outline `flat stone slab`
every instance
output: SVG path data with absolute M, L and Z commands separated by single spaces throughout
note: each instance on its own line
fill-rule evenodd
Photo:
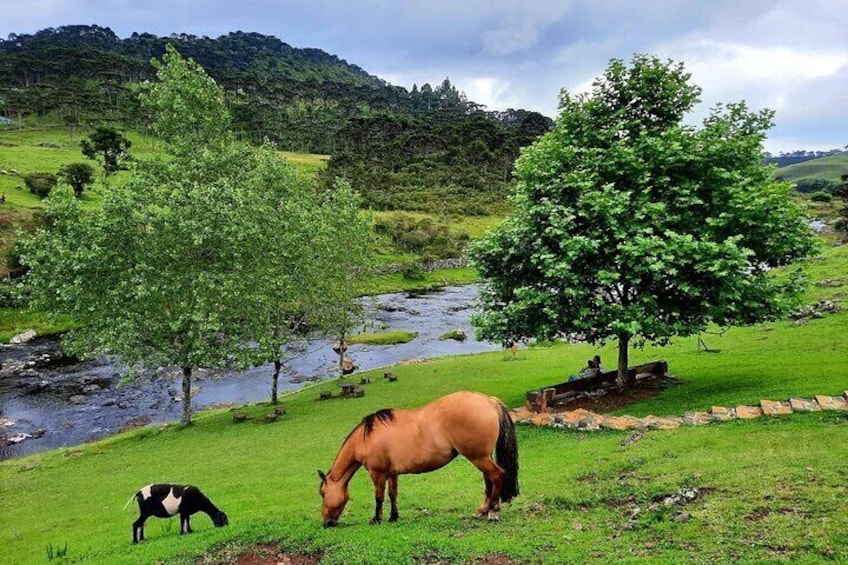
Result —
M 585 409 L 580 408 L 575 410 L 562 412 L 560 415 L 564 422 L 570 426 L 576 426 L 576 423 L 581 419 L 592 413 Z
M 763 415 L 762 409 L 758 407 L 744 405 L 740 405 L 735 408 L 737 418 L 744 419 L 754 419 L 759 417 Z
M 541 426 L 550 426 L 553 421 L 553 415 L 549 413 L 541 413 L 533 416 L 530 420 L 534 425 Z
M 792 413 L 792 406 L 787 402 L 767 400 L 760 400 L 760 407 L 765 415 L 784 415 Z
M 640 425 L 641 421 L 637 418 L 630 416 L 609 416 L 605 415 L 600 417 L 600 425 L 602 428 L 616 430 L 627 430 L 632 429 Z
M 712 420 L 710 412 L 692 411 L 688 411 L 684 413 L 683 420 L 684 424 L 691 425 L 702 425 L 709 424 Z
M 712 420 L 717 421 L 726 421 L 731 420 L 736 418 L 735 410 L 734 408 L 730 408 L 715 406 L 711 407 L 711 416 Z
M 800 398 L 790 398 L 789 401 L 790 405 L 794 411 L 820 411 L 821 408 L 815 400 L 804 399 Z
M 511 411 L 510 414 L 511 417 L 514 422 L 517 422 L 529 420 L 533 415 L 529 410 L 523 409 L 519 409 Z
M 844 410 L 848 409 L 848 400 L 843 397 L 833 397 L 820 395 L 816 395 L 816 401 L 823 410 Z
M 603 418 L 603 416 L 582 408 L 575 410 L 561 413 L 560 416 L 562 418 L 563 424 L 570 428 L 582 430 L 596 430 L 600 429 L 600 424 Z
M 646 428 L 665 430 L 677 429 L 683 423 L 683 419 L 678 417 L 662 417 L 651 415 L 649 415 L 642 418 L 642 423 Z

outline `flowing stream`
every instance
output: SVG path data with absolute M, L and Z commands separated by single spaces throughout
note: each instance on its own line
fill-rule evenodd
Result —
M 0 345 L 0 460 L 63 446 L 74 445 L 101 438 L 128 426 L 177 420 L 180 412 L 180 370 L 172 368 L 158 368 L 135 382 L 121 384 L 122 366 L 103 359 L 80 362 L 62 355 L 55 338 L 37 338 L 25 345 Z M 363 299 L 366 311 L 365 329 L 372 331 L 395 329 L 419 332 L 417 338 L 408 343 L 388 346 L 351 345 L 347 352 L 361 371 L 392 365 L 404 360 L 473 353 L 496 349 L 496 345 L 475 341 L 469 317 L 474 310 L 478 286 L 470 285 L 430 292 L 386 294 Z M 193 382 L 193 408 L 258 401 L 269 397 L 272 364 L 243 371 L 197 370 Z M 305 383 L 337 376 L 338 358 L 331 348 L 331 340 L 304 341 L 290 344 L 285 353 L 287 361 L 280 379 L 280 392 L 302 388 Z M 465 341 L 439 340 L 440 334 L 457 329 L 463 330 L 468 337 Z

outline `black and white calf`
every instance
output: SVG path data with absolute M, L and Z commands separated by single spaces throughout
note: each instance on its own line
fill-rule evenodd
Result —
M 216 507 L 197 487 L 189 485 L 159 484 L 151 484 L 140 489 L 133 497 L 138 501 L 140 517 L 133 524 L 133 544 L 144 539 L 144 522 L 151 516 L 162 518 L 168 518 L 180 514 L 180 534 L 191 533 L 190 517 L 197 512 L 204 512 L 209 515 L 216 527 L 221 527 L 229 524 L 227 515 Z

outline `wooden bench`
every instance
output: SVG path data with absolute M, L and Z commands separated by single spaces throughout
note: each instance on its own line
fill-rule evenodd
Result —
M 560 404 L 582 392 L 594 390 L 602 387 L 608 383 L 615 383 L 618 374 L 616 369 L 590 378 L 585 378 L 561 383 L 538 390 L 526 391 L 526 408 L 532 412 L 545 412 L 550 407 Z M 631 379 L 637 380 L 646 377 L 667 375 L 668 367 L 667 362 L 661 360 L 628 367 L 628 373 Z

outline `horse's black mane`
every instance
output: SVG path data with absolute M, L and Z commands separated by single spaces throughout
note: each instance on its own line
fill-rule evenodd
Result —
M 387 424 L 394 421 L 395 417 L 393 409 L 381 409 L 363 418 L 361 425 L 363 429 L 363 436 L 367 437 L 372 431 L 376 420 L 377 421 L 384 424 Z

